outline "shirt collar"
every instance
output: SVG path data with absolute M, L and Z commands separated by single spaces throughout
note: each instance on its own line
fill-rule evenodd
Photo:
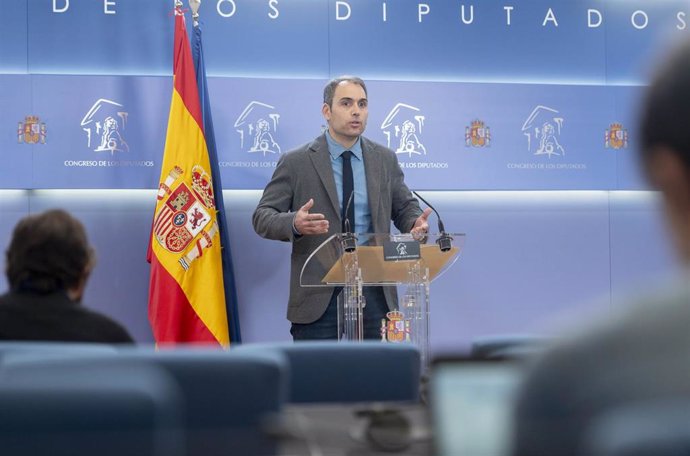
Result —
M 333 139 L 330 134 L 328 130 L 325 131 L 326 138 L 328 145 L 329 152 L 333 160 L 337 159 L 345 150 L 350 150 L 357 159 L 362 160 L 362 156 L 361 137 L 348 149 L 347 149 Z

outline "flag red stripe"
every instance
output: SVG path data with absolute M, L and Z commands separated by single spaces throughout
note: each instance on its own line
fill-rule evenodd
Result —
M 203 132 L 203 118 L 201 112 L 196 76 L 194 70 L 194 65 L 192 60 L 191 47 L 187 37 L 185 26 L 181 16 L 177 16 L 175 23 L 175 45 L 174 68 L 174 88 L 179 94 L 184 104 L 188 111 L 195 120 L 201 131 Z
M 149 290 L 149 317 L 154 333 L 154 338 L 158 344 L 173 343 L 219 343 L 195 312 L 179 284 L 165 269 L 158 261 L 157 257 L 153 255 L 151 266 L 151 284 Z

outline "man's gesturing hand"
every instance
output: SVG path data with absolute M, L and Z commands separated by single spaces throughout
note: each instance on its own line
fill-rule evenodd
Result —
M 309 213 L 309 210 L 314 206 L 314 200 L 310 199 L 307 203 L 300 208 L 295 214 L 294 223 L 295 230 L 302 235 L 324 234 L 328 232 L 329 226 L 329 222 L 325 218 L 323 214 L 317 213 Z
M 429 215 L 433 212 L 431 208 L 426 208 L 420 216 L 416 220 L 411 232 L 415 236 L 422 236 L 426 234 L 429 230 L 428 219 Z

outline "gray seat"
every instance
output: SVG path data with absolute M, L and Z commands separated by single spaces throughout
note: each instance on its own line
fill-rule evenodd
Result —
M 54 356 L 59 357 L 89 354 L 94 355 L 108 353 L 114 353 L 118 350 L 115 346 L 106 344 L 96 343 L 49 342 L 29 341 L 0 341 L 0 367 L 6 358 L 20 357 L 29 354 L 39 354 L 43 357 L 47 357 Z
M 290 386 L 289 403 L 340 402 L 348 403 L 359 402 L 379 402 L 392 401 L 413 402 L 419 399 L 421 363 L 419 350 L 411 344 L 395 344 L 376 342 L 353 343 L 331 341 L 327 342 L 310 342 L 263 344 L 245 344 L 234 350 L 238 352 L 243 351 L 280 353 L 286 355 L 290 368 Z
M 225 455 L 229 454 L 258 455 L 271 454 L 276 451 L 275 442 L 264 433 L 264 419 L 279 412 L 287 395 L 287 363 L 282 355 L 275 353 L 238 353 L 217 349 L 191 348 L 179 348 L 156 351 L 151 347 L 131 347 L 120 349 L 112 353 L 76 356 L 32 353 L 6 360 L 5 369 L 26 365 L 59 365 L 64 367 L 85 365 L 126 367 L 134 363 L 140 363 L 163 369 L 177 384 L 184 398 L 182 413 L 183 425 L 186 432 L 186 455 Z
M 163 369 L 140 363 L 130 363 L 115 366 L 63 363 L 52 361 L 48 363 L 23 363 L 6 365 L 0 373 L 0 448 L 4 456 L 52 455 L 57 456 L 111 456 L 134 455 L 152 456 L 183 455 L 185 438 L 182 417 L 183 397 L 176 383 Z

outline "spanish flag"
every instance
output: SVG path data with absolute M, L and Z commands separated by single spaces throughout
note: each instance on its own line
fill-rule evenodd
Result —
M 202 343 L 230 345 L 224 286 L 218 219 L 212 172 L 203 127 L 203 121 L 193 61 L 182 10 L 178 7 L 175 11 L 173 78 L 173 89 L 166 140 L 150 242 L 148 259 L 151 264 L 149 295 L 149 318 L 156 343 L 160 345 L 179 343 Z

